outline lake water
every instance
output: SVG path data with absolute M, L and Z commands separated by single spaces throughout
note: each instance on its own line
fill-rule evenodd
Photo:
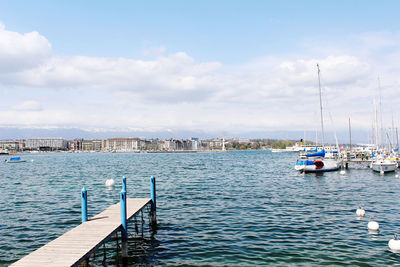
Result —
M 162 265 L 307 265 L 362 265 L 383 266 L 400 264 L 400 255 L 389 251 L 387 243 L 396 233 L 400 233 L 400 179 L 396 178 L 394 173 L 382 176 L 366 168 L 349 169 L 344 176 L 334 172 L 321 175 L 297 173 L 294 169 L 296 153 L 271 153 L 267 151 L 238 151 L 229 153 L 157 154 L 72 154 L 68 153 L 25 155 L 21 157 L 34 161 L 20 164 L 0 163 L 0 265 L 6 266 L 69 230 L 80 223 L 80 190 L 84 186 L 88 189 L 89 218 L 118 201 L 122 175 L 127 177 L 128 197 L 150 197 L 149 180 L 152 175 L 157 177 L 158 230 L 151 240 L 144 244 L 143 255 L 131 252 L 130 263 Z M 381 231 L 377 234 L 370 234 L 367 229 L 370 214 L 380 223 Z M 117 186 L 112 190 L 106 190 L 104 183 L 107 178 L 115 178 Z M 355 211 L 360 204 L 365 207 L 367 214 L 365 218 L 356 218 Z M 115 260 L 111 255 L 109 265 L 115 265 Z

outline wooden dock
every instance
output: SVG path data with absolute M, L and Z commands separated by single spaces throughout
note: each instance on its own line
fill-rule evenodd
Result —
M 40 248 L 11 265 L 14 266 L 78 266 L 94 252 L 105 242 L 111 238 L 117 231 L 121 230 L 121 216 L 120 203 L 111 206 L 102 212 Z M 133 199 L 127 198 L 127 219 L 129 220 L 140 212 L 145 207 L 152 202 L 152 198 L 137 198 Z

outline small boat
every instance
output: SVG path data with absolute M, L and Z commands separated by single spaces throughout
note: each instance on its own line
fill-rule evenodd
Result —
M 371 166 L 370 166 L 373 171 L 384 173 L 387 172 L 392 172 L 396 170 L 398 165 L 397 162 L 392 160 L 388 158 L 384 158 L 380 156 L 377 156 L 375 160 L 371 163 Z
M 287 152 L 286 149 L 271 149 L 271 152 L 274 153 Z
M 304 154 L 299 156 L 296 162 L 295 167 L 297 171 L 308 173 L 336 171 L 340 169 L 343 165 L 343 163 L 340 159 L 333 157 L 327 157 L 327 156 L 324 150 L 319 152 L 308 154 Z
M 26 162 L 26 160 L 22 159 L 20 158 L 22 157 L 13 157 L 7 160 L 4 161 L 7 163 L 19 163 Z

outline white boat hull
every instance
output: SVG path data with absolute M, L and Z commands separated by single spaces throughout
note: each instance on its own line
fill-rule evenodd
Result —
M 393 162 L 373 162 L 371 165 L 372 170 L 378 172 L 392 172 L 396 170 L 397 168 L 397 163 Z
M 6 160 L 6 163 L 21 163 L 28 162 L 26 160 L 22 160 L 14 161 Z
M 307 160 L 309 161 L 297 161 L 295 167 L 296 170 L 302 172 L 309 173 L 324 172 L 337 171 L 343 166 L 343 162 L 341 160 L 329 159 L 317 159 L 313 161 Z M 321 163 L 317 162 L 322 162 L 322 165 Z M 310 163 L 313 162 L 313 164 Z
M 26 160 L 25 160 L 20 157 L 13 157 L 7 160 L 4 161 L 7 163 L 19 163 L 26 162 Z
M 273 153 L 276 153 L 287 152 L 287 150 L 283 149 L 271 149 L 272 154 Z

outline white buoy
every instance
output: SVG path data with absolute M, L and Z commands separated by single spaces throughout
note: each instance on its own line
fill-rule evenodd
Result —
M 399 178 L 399 175 L 397 174 L 396 173 L 395 178 Z
M 367 226 L 369 230 L 374 231 L 378 231 L 379 229 L 379 223 L 373 220 L 373 218 L 372 216 Z
M 341 170 L 340 173 L 341 175 L 345 175 L 346 173 L 346 171 L 345 170 Z
M 397 235 L 394 235 L 394 238 L 389 241 L 388 244 L 389 248 L 393 251 L 400 252 L 400 240 L 399 240 Z
M 380 172 L 381 175 L 384 175 L 384 171 L 382 169 Z
M 112 187 L 116 184 L 115 183 L 114 179 L 110 178 L 112 179 L 107 179 L 105 183 L 105 186 L 108 187 Z
M 365 210 L 360 206 L 356 211 L 356 215 L 360 217 L 364 217 L 365 215 Z

